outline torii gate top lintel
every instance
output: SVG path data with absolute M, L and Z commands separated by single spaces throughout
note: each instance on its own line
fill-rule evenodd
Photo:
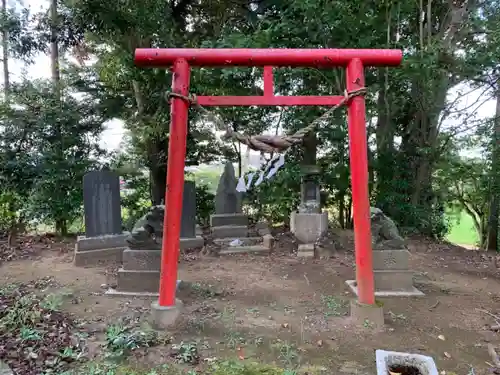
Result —
M 364 66 L 398 66 L 402 60 L 402 51 L 394 49 L 269 49 L 217 48 L 213 49 L 207 48 L 198 49 L 194 48 L 169 49 L 161 48 L 140 48 L 135 50 L 135 65 L 145 67 L 159 67 L 172 66 L 177 59 L 184 59 L 192 66 L 220 67 L 225 66 L 245 66 L 249 67 L 260 66 L 289 67 L 322 67 L 345 66 L 353 59 L 359 59 Z

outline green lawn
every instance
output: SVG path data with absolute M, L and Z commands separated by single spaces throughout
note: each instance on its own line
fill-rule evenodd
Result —
M 458 244 L 471 245 L 476 245 L 478 241 L 477 231 L 475 230 L 472 218 L 466 213 L 463 210 L 460 215 L 454 214 L 448 214 L 451 221 L 451 226 L 450 231 L 446 237 L 446 239 L 452 243 Z

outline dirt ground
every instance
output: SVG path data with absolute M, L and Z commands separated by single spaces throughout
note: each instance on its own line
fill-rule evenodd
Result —
M 484 254 L 454 246 L 421 239 L 410 240 L 411 266 L 415 273 L 415 285 L 427 295 L 419 298 L 383 298 L 386 327 L 382 333 L 354 330 L 349 324 L 349 299 L 353 298 L 344 281 L 354 278 L 354 255 L 352 249 L 352 232 L 335 232 L 330 239 L 338 250 L 330 252 L 330 259 L 299 260 L 292 253 L 293 244 L 290 235 L 278 236 L 277 249 L 271 256 L 236 256 L 215 258 L 190 255 L 180 261 L 178 278 L 191 283 L 191 287 L 179 293 L 185 310 L 178 325 L 170 332 L 175 342 L 198 341 L 205 359 L 236 357 L 286 365 L 297 364 L 307 373 L 373 374 L 375 370 L 375 349 L 383 349 L 425 354 L 434 357 L 440 371 L 459 374 L 489 374 L 492 366 L 486 343 L 499 344 L 500 335 L 490 329 L 500 311 L 500 272 L 494 259 Z M 96 268 L 75 268 L 72 264 L 72 242 L 43 244 L 41 253 L 0 264 L 0 286 L 14 282 L 27 282 L 52 275 L 69 297 L 63 309 L 93 324 L 97 333 L 103 331 L 106 324 L 122 319 L 139 324 L 147 320 L 151 300 L 111 298 L 104 295 L 105 288 L 114 283 L 116 266 Z M 140 362 L 155 365 L 165 361 L 166 348 L 150 348 Z M 97 334 L 94 340 L 97 349 L 100 339 Z

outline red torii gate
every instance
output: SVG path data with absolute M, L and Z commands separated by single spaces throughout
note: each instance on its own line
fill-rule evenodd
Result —
M 344 96 L 274 96 L 273 67 L 326 67 L 341 66 L 346 67 L 347 92 L 358 90 L 365 87 L 364 66 L 398 66 L 402 60 L 402 51 L 387 49 L 159 49 L 141 48 L 135 50 L 135 64 L 144 67 L 166 67 L 173 66 L 172 92 L 180 95 L 171 97 L 171 118 L 167 173 L 167 186 L 165 198 L 166 209 L 164 223 L 161 270 L 159 293 L 159 306 L 169 307 L 175 305 L 184 176 L 188 113 L 190 103 L 184 98 L 189 96 L 189 90 L 191 66 L 204 67 L 240 66 L 255 67 L 264 67 L 264 96 L 197 96 L 197 103 L 203 106 L 334 106 L 344 101 Z M 375 304 L 370 223 L 370 210 L 368 184 L 367 143 L 365 117 L 365 100 L 363 96 L 356 96 L 348 101 L 348 127 L 355 240 L 356 274 L 359 303 Z

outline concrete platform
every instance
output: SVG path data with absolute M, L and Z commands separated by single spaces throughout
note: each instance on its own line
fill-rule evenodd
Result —
M 118 248 L 109 248 L 96 250 L 84 251 L 75 251 L 74 256 L 73 262 L 74 266 L 78 267 L 82 267 L 95 266 L 108 263 L 122 263 L 122 254 L 124 250 L 123 246 Z
M 228 247 L 232 241 L 237 240 L 241 241 L 241 246 L 250 246 L 258 244 L 262 242 L 262 238 L 260 237 L 243 237 L 239 238 L 235 237 L 237 238 L 222 238 L 214 239 L 214 244 L 215 244 L 222 247 Z
M 94 237 L 78 236 L 75 246 L 75 250 L 73 262 L 76 267 L 94 266 L 110 262 L 121 262 L 123 249 L 127 248 L 126 239 L 129 234 L 128 232 L 123 232 L 125 233 Z
M 107 235 L 96 237 L 77 236 L 77 241 L 75 245 L 75 251 L 85 251 L 105 249 L 112 248 L 124 248 L 127 246 L 126 239 L 129 234 L 128 232 L 124 232 L 120 234 Z
M 413 286 L 410 290 L 403 291 L 391 290 L 386 291 L 382 290 L 375 290 L 375 297 L 420 297 L 425 296 L 425 294 Z M 356 280 L 348 280 L 344 283 L 346 283 L 350 290 L 358 297 L 358 291 L 357 284 Z
M 214 238 L 235 238 L 248 237 L 249 231 L 248 226 L 229 225 L 224 226 L 212 227 L 211 231 Z
M 270 253 L 270 248 L 266 247 L 262 245 L 255 245 L 251 246 L 243 246 L 231 247 L 225 248 L 219 251 L 218 255 L 239 254 L 243 254 L 252 253 L 266 255 Z
M 248 215 L 241 213 L 234 213 L 232 214 L 214 214 L 210 216 L 210 227 L 214 227 L 232 225 L 244 226 L 248 227 L 249 219 Z

